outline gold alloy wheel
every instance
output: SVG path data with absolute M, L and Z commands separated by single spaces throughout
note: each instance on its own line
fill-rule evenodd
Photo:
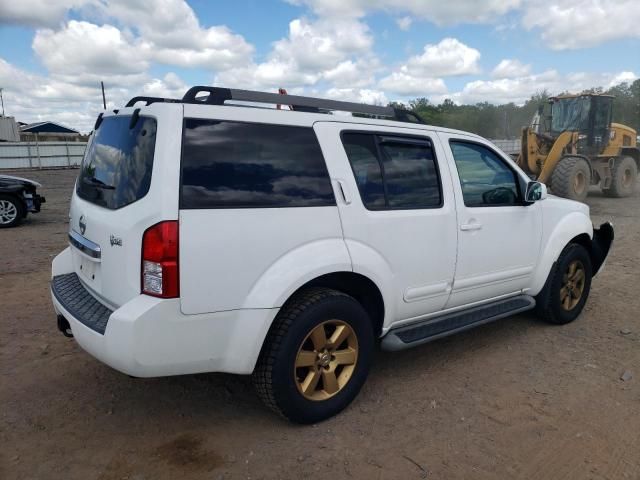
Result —
M 579 302 L 582 296 L 584 290 L 586 277 L 583 264 L 579 260 L 575 260 L 569 264 L 568 268 L 563 277 L 563 284 L 560 290 L 560 301 L 563 309 L 570 312 Z
M 358 357 L 358 339 L 352 327 L 341 320 L 328 320 L 314 327 L 304 339 L 297 352 L 294 369 L 294 379 L 300 393 L 308 400 L 321 401 L 332 397 L 343 389 L 348 383 L 355 369 Z
M 586 187 L 586 177 L 584 173 L 580 171 L 578 172 L 577 172 L 574 178 L 574 191 L 579 195 L 583 193 Z

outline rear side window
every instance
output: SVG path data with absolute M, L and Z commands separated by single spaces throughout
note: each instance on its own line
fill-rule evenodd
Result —
M 317 138 L 311 128 L 224 121 L 193 119 L 185 119 L 183 142 L 182 167 L 181 208 L 248 208 L 271 207 L 305 207 L 335 205 L 335 199 L 323 156 Z
M 133 128 L 130 128 L 131 116 L 112 116 L 104 119 L 92 138 L 84 156 L 76 188 L 78 196 L 97 205 L 111 209 L 117 209 L 137 201 L 146 195 L 150 187 L 156 138 L 156 119 L 140 116 Z
M 440 181 L 432 146 L 428 139 L 420 137 L 391 136 L 358 132 L 344 132 L 342 136 L 343 145 L 350 161 L 362 200 L 366 208 L 373 210 L 388 209 L 405 209 L 436 208 L 442 205 L 442 195 Z

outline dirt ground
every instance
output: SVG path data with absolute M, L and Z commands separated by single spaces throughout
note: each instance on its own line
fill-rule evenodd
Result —
M 640 195 L 621 200 L 608 199 L 593 191 L 588 199 L 595 223 L 609 219 L 615 224 L 617 238 L 605 269 L 593 282 L 591 297 L 582 316 L 575 323 L 559 328 L 538 322 L 530 315 L 520 315 L 402 353 L 377 353 L 371 375 L 356 401 L 342 414 L 316 426 L 292 426 L 265 409 L 257 399 L 247 377 L 214 374 L 152 379 L 132 379 L 98 362 L 57 331 L 48 286 L 51 258 L 66 246 L 68 202 L 77 170 L 26 172 L 41 183 L 48 203 L 21 227 L 0 231 L 0 479 L 122 480 L 267 478 L 466 479 L 640 479 Z M 621 375 L 628 370 L 634 377 L 624 382 Z

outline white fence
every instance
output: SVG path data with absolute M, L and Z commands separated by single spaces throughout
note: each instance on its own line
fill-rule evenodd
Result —
M 86 146 L 86 142 L 0 142 L 0 169 L 33 168 L 74 167 L 78 167 L 83 157 Z

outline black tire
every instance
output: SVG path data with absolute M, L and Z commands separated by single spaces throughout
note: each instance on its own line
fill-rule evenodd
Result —
M 566 324 L 576 319 L 583 309 L 589 295 L 592 277 L 592 266 L 589 254 L 583 245 L 572 243 L 565 247 L 551 271 L 543 289 L 536 297 L 536 314 L 542 319 L 553 324 Z M 570 309 L 563 307 L 562 294 L 561 290 L 565 288 L 566 276 L 572 262 L 578 262 L 582 265 L 584 273 L 584 282 L 579 299 Z
M 0 228 L 8 228 L 18 226 L 23 220 L 26 213 L 24 205 L 20 199 L 12 195 L 0 194 Z
M 638 167 L 634 158 L 630 157 L 620 157 L 615 159 L 612 169 L 612 177 L 610 186 L 606 189 L 601 189 L 606 196 L 619 198 L 630 196 L 634 191 L 636 187 L 638 171 Z
M 253 374 L 253 382 L 258 395 L 267 406 L 282 416 L 293 422 L 305 424 L 318 422 L 337 414 L 350 404 L 357 395 L 365 381 L 369 372 L 374 342 L 374 334 L 371 321 L 363 307 L 353 298 L 340 292 L 325 288 L 312 288 L 301 292 L 283 306 L 269 332 Z M 351 328 L 357 339 L 357 357 L 349 378 L 341 389 L 328 398 L 321 400 L 312 400 L 305 397 L 299 388 L 297 379 L 296 360 L 298 353 L 312 330 L 325 322 L 336 319 L 343 322 Z M 318 369 L 324 367 L 309 367 Z
M 554 194 L 566 198 L 582 202 L 586 199 L 591 181 L 591 169 L 589 163 L 584 159 L 580 157 L 563 157 L 556 166 L 551 176 L 551 187 Z

